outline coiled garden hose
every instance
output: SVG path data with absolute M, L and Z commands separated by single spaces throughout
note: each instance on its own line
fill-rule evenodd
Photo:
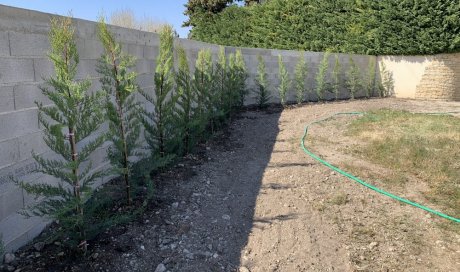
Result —
M 317 161 L 331 169 L 336 172 L 364 186 L 381 194 L 404 203 L 411 205 L 426 211 L 444 218 L 455 222 L 460 223 L 460 219 L 450 216 L 422 205 L 401 197 L 395 195 L 374 186 L 356 177 L 351 174 L 346 172 L 339 168 L 334 166 L 330 163 L 322 159 L 318 156 L 307 149 L 305 145 L 305 141 L 307 137 L 308 130 L 312 125 L 321 123 L 330 119 L 334 118 L 339 115 L 362 115 L 365 113 L 359 112 L 344 112 L 342 113 L 336 113 L 330 116 L 310 123 L 306 125 L 303 135 L 301 139 L 301 147 L 305 153 Z M 456 112 L 451 112 L 447 113 L 427 113 L 430 114 L 441 114 L 458 113 Z

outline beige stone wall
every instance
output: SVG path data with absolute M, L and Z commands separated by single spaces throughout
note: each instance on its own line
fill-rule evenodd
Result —
M 431 56 L 380 56 L 378 60 L 380 70 L 381 72 L 384 65 L 387 70 L 391 72 L 394 82 L 394 86 L 393 95 L 399 98 L 428 99 L 449 100 L 460 101 L 460 53 L 455 54 L 443 54 Z
M 424 99 L 436 99 L 460 101 L 460 53 L 455 54 L 443 54 L 435 56 L 425 69 L 425 72 L 416 89 L 415 98 Z

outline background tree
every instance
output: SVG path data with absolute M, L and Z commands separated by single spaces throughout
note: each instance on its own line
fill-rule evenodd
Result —
M 232 46 L 285 49 L 320 52 L 329 50 L 335 52 L 379 55 L 430 54 L 460 51 L 460 6 L 457 0 L 358 0 L 333 0 L 329 1 L 317 0 L 276 0 L 264 1 L 255 5 L 249 3 L 258 1 L 246 1 L 247 5 L 243 6 L 233 5 L 237 1 L 203 0 L 190 0 L 189 4 L 194 12 L 186 11 L 192 29 L 190 33 L 192 39 Z
M 51 50 L 48 56 L 54 65 L 55 75 L 46 80 L 48 87 L 40 87 L 43 93 L 54 105 L 45 107 L 41 102 L 36 102 L 39 112 L 39 123 L 44 129 L 44 140 L 47 145 L 59 158 L 51 159 L 32 153 L 39 167 L 36 171 L 60 180 L 57 184 L 43 183 L 33 183 L 17 182 L 23 189 L 37 197 L 44 197 L 41 201 L 28 207 L 24 214 L 29 215 L 45 216 L 58 221 L 60 226 L 58 233 L 63 242 L 74 248 L 79 248 L 86 252 L 87 242 L 87 231 L 93 227 L 90 216 L 85 213 L 84 204 L 92 195 L 91 185 L 98 178 L 102 177 L 102 171 L 93 171 L 90 159 L 90 155 L 104 143 L 104 135 L 97 136 L 93 134 L 100 126 L 103 121 L 102 112 L 102 100 L 103 96 L 101 92 L 89 93 L 91 84 L 89 80 L 75 81 L 79 60 L 71 18 L 51 19 L 51 29 L 49 35 Z
M 135 81 L 137 76 L 136 72 L 130 70 L 135 65 L 135 58 L 122 52 L 121 45 L 115 41 L 113 34 L 108 29 L 103 18 L 101 18 L 99 24 L 99 30 L 98 34 L 104 48 L 104 52 L 99 61 L 97 69 L 101 76 L 102 89 L 107 92 L 106 103 L 107 115 L 109 123 L 109 132 L 108 137 L 113 144 L 109 147 L 108 156 L 112 164 L 115 173 L 122 175 L 125 185 L 126 195 L 128 206 L 131 202 L 131 172 L 133 165 L 133 156 L 140 155 L 138 151 L 139 145 L 138 141 L 140 132 L 140 118 L 139 114 L 140 110 L 139 104 L 135 100 L 135 94 L 139 89 Z

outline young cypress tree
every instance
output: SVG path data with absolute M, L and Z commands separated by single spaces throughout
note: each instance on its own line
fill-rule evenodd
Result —
M 248 76 L 247 74 L 246 67 L 241 51 L 242 50 L 237 49 L 235 53 L 228 56 L 228 81 L 230 96 L 230 102 L 232 106 L 232 112 L 233 112 L 244 106 L 244 101 L 248 91 L 246 87 L 246 80 Z
M 308 67 L 303 54 L 301 54 L 301 55 L 295 69 L 295 83 L 296 97 L 296 101 L 299 105 L 300 104 L 306 99 L 306 96 L 308 91 L 306 85 L 306 80 L 308 73 Z
M 142 95 L 154 106 L 153 112 L 144 111 L 144 116 L 145 138 L 151 149 L 151 158 L 155 160 L 157 165 L 166 165 L 172 160 L 174 156 L 173 152 L 177 152 L 176 147 L 173 147 L 175 138 L 175 132 L 173 124 L 174 110 L 176 98 L 173 92 L 175 78 L 174 67 L 174 33 L 171 26 L 165 24 L 160 31 L 160 44 L 159 53 L 157 59 L 157 65 L 155 70 L 154 81 L 155 88 L 153 94 L 149 94 L 141 90 Z
M 131 172 L 133 165 L 132 157 L 140 155 L 138 151 L 140 146 L 139 142 L 140 128 L 140 118 L 139 114 L 140 108 L 139 104 L 135 100 L 135 94 L 139 89 L 135 81 L 137 76 L 136 72 L 131 70 L 135 63 L 135 58 L 122 52 L 121 44 L 116 42 L 112 33 L 108 30 L 103 18 L 101 18 L 99 24 L 99 30 L 98 34 L 104 48 L 104 52 L 98 63 L 97 70 L 102 76 L 100 80 L 103 90 L 107 92 L 106 101 L 106 107 L 109 124 L 109 131 L 108 136 L 113 145 L 109 147 L 108 156 L 116 173 L 122 175 L 125 184 L 126 196 L 128 205 L 131 205 Z
M 257 57 L 258 59 L 257 76 L 255 80 L 256 85 L 256 89 L 257 99 L 258 105 L 260 109 L 267 107 L 267 104 L 270 99 L 271 96 L 268 89 L 267 74 L 266 69 L 265 62 L 262 56 L 258 55 Z
M 211 99 L 213 91 L 214 83 L 213 74 L 212 55 L 210 49 L 203 49 L 198 52 L 198 56 L 196 62 L 194 75 L 193 82 L 193 88 L 194 94 L 197 99 L 196 111 L 195 116 L 198 123 L 198 137 L 204 137 L 207 126 L 210 120 L 213 105 Z
M 369 61 L 368 66 L 366 86 L 366 97 L 369 98 L 373 95 L 374 95 L 375 86 L 376 72 L 376 59 L 373 57 L 371 57 Z
M 244 100 L 248 93 L 248 89 L 246 87 L 246 81 L 248 77 L 246 65 L 241 51 L 239 48 L 235 53 L 235 63 L 230 66 L 234 68 L 235 73 L 236 85 L 234 90 L 235 90 L 238 96 L 237 107 L 240 108 L 244 106 Z
M 319 65 L 318 72 L 316 76 L 316 85 L 317 83 L 316 90 L 317 96 L 319 101 L 324 100 L 324 97 L 325 93 L 328 89 L 328 85 L 326 77 L 327 77 L 327 73 L 329 66 L 329 58 L 330 54 L 329 52 L 325 52 L 323 56 L 323 58 Z
M 198 122 L 194 118 L 194 110 L 193 106 L 196 101 L 195 94 L 192 89 L 192 81 L 187 56 L 183 46 L 177 46 L 178 65 L 178 69 L 176 73 L 177 99 L 177 103 L 179 107 L 176 107 L 176 114 L 178 126 L 181 129 L 180 136 L 184 153 L 186 154 L 190 152 L 195 144 L 193 135 L 194 136 Z
M 333 91 L 335 95 L 335 100 L 338 100 L 339 98 L 340 84 L 341 79 L 340 76 L 341 67 L 338 55 L 336 53 L 335 58 L 335 62 L 332 74 L 333 86 Z
M 348 71 L 347 85 L 350 92 L 350 97 L 351 99 L 355 99 L 356 93 L 362 88 L 362 84 L 359 69 L 355 63 L 352 57 L 350 55 L 349 62 L 350 67 Z
M 288 72 L 285 66 L 281 55 L 278 55 L 279 74 L 280 80 L 280 84 L 278 88 L 279 93 L 282 106 L 286 106 L 287 100 L 286 102 L 286 97 L 290 87 L 291 82 L 290 81 Z
M 23 214 L 28 216 L 35 215 L 48 217 L 59 221 L 59 233 L 63 241 L 73 248 L 79 247 L 85 252 L 87 247 L 86 238 L 87 229 L 92 228 L 89 216 L 85 213 L 84 204 L 92 195 L 91 185 L 98 178 L 102 177 L 102 172 L 93 170 L 89 156 L 104 143 L 104 135 L 95 135 L 94 133 L 100 126 L 103 121 L 102 108 L 103 95 L 100 91 L 92 94 L 88 92 L 91 84 L 89 80 L 75 81 L 79 58 L 74 37 L 74 29 L 70 18 L 51 19 L 51 29 L 49 35 L 51 49 L 49 56 L 54 65 L 55 75 L 46 80 L 48 87 L 41 87 L 42 92 L 54 105 L 45 107 L 41 102 L 36 102 L 39 112 L 39 122 L 44 129 L 44 140 L 47 145 L 59 158 L 49 159 L 34 153 L 31 154 L 39 166 L 36 171 L 57 178 L 60 182 L 56 184 L 15 182 L 27 192 L 43 199 L 39 203 L 29 207 Z M 86 162 L 86 166 L 81 165 Z
M 232 108 L 232 91 L 234 90 L 229 89 L 229 68 L 227 64 L 227 58 L 225 53 L 225 49 L 222 45 L 219 51 L 218 58 L 217 62 L 215 66 L 215 73 L 217 93 L 217 99 L 219 109 L 217 114 L 224 119 L 229 115 Z

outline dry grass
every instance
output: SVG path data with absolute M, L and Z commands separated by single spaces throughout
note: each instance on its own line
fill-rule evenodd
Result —
M 137 18 L 132 10 L 127 9 L 123 9 L 112 13 L 110 20 L 110 24 L 118 26 L 123 27 L 149 32 L 158 33 L 166 24 L 166 23 L 155 20 L 151 18 L 145 17 L 141 19 Z
M 366 158 L 371 162 L 392 170 L 392 176 L 403 177 L 408 174 L 414 176 L 419 180 L 426 183 L 430 189 L 425 195 L 429 200 L 444 207 L 454 216 L 460 217 L 460 119 L 446 115 L 413 114 L 405 111 L 379 110 L 367 114 L 363 117 L 352 122 L 348 127 L 346 134 L 360 140 L 362 144 L 357 145 L 352 149 L 353 153 Z

